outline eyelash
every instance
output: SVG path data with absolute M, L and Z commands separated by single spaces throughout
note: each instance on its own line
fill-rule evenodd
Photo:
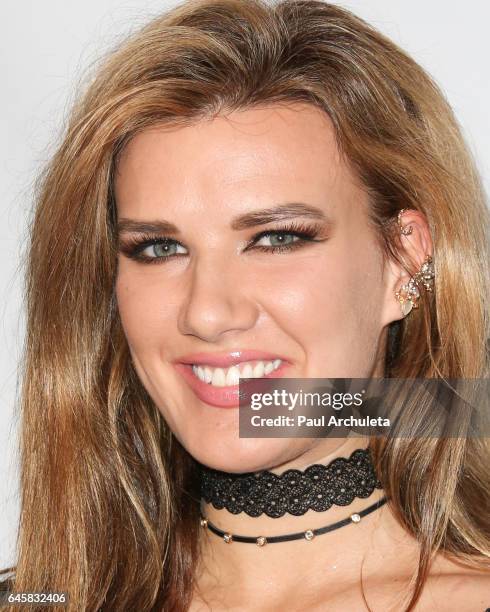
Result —
M 259 245 L 251 249 L 272 254 L 289 252 L 303 247 L 308 242 L 323 242 L 323 239 L 315 239 L 320 232 L 320 226 L 310 226 L 298 223 L 292 223 L 288 225 L 280 228 L 262 231 L 254 236 L 248 243 L 245 250 L 265 236 L 274 236 L 280 234 L 292 235 L 300 239 L 288 245 L 268 246 Z M 143 234 L 137 237 L 132 237 L 121 243 L 120 250 L 128 257 L 134 260 L 147 264 L 159 264 L 187 254 L 177 254 L 169 256 L 155 257 L 149 257 L 141 253 L 150 246 L 165 244 L 170 245 L 175 244 L 183 246 L 179 241 L 162 236 L 147 234 Z

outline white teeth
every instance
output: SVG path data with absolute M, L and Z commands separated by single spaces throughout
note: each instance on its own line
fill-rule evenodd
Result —
M 229 369 L 226 375 L 226 385 L 229 386 L 235 385 L 239 384 L 239 374 L 240 374 L 238 366 L 234 366 L 230 368 Z
M 204 382 L 218 387 L 239 385 L 239 378 L 260 378 L 269 374 L 278 368 L 283 362 L 279 359 L 271 361 L 259 361 L 245 362 L 226 368 L 216 368 L 206 365 L 193 365 L 192 369 L 195 376 Z
M 241 370 L 241 376 L 244 378 L 252 378 L 253 376 L 253 369 L 250 363 L 246 363 Z
M 213 373 L 211 384 L 214 386 L 225 386 L 226 384 L 226 377 L 223 369 L 219 368 L 216 368 Z
M 264 376 L 264 370 L 265 370 L 263 362 L 258 362 L 254 368 L 253 373 L 253 377 L 256 378 L 260 378 Z
M 274 370 L 274 366 L 273 362 L 269 362 L 265 365 L 264 370 L 264 374 L 266 375 L 273 371 Z

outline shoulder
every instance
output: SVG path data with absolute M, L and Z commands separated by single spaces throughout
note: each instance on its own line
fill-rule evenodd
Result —
M 430 573 L 418 606 L 414 609 L 418 612 L 423 612 L 436 609 L 453 610 L 459 612 L 484 612 L 490 608 L 490 566 L 479 569 L 471 569 L 454 562 L 444 559 L 440 564 L 440 568 Z
M 468 570 L 439 573 L 431 572 L 424 584 L 421 595 L 414 607 L 412 612 L 486 612 L 490 607 L 490 574 L 484 571 Z M 405 610 L 406 604 L 412 595 L 411 576 L 392 574 L 381 576 L 370 584 L 366 584 L 366 593 L 375 610 Z M 360 609 L 362 603 L 356 601 Z
M 446 551 L 440 549 L 432 560 L 428 576 L 424 584 L 420 598 L 414 608 L 414 612 L 432 612 L 438 610 L 449 612 L 484 612 L 490 608 L 490 560 L 483 555 L 474 558 L 474 565 L 472 566 Z M 416 571 L 420 554 L 420 546 L 416 539 L 405 531 L 401 531 L 393 516 L 393 520 L 390 524 L 390 536 L 382 548 L 383 558 L 381 565 L 386 568 L 390 580 L 384 583 L 389 590 L 391 584 L 405 584 L 409 585 Z M 383 591 L 383 583 L 378 588 Z

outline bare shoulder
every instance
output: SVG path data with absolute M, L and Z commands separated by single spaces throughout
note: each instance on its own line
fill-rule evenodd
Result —
M 455 569 L 451 571 L 431 571 L 423 587 L 421 595 L 412 612 L 486 612 L 490 607 L 490 571 L 480 570 Z M 412 593 L 407 574 L 398 576 L 390 574 L 388 579 L 381 577 L 380 581 L 372 584 L 370 589 L 366 591 L 370 594 L 370 603 L 374 605 L 373 610 L 385 610 L 391 612 L 403 610 Z M 363 609 L 361 600 L 359 603 L 359 609 Z M 338 610 L 334 606 L 331 610 Z
M 466 567 L 456 562 L 443 558 L 439 558 L 435 568 L 430 574 L 418 605 L 415 609 L 419 612 L 425 612 L 431 610 L 453 610 L 459 612 L 484 612 L 490 608 L 490 565 L 476 569 Z

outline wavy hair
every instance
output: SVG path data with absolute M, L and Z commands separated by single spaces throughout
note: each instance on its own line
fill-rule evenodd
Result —
M 489 214 L 477 168 L 450 107 L 437 85 L 413 59 L 368 24 L 345 9 L 316 0 L 190 0 L 155 18 L 110 51 L 80 91 L 58 147 L 39 179 L 27 255 L 26 278 L 27 323 L 21 390 L 21 513 L 13 588 L 17 591 L 67 590 L 70 594 L 69 611 L 187 610 L 191 600 L 198 545 L 199 494 L 194 461 L 174 437 L 134 371 L 117 310 L 114 288 L 117 271 L 116 209 L 112 182 L 119 155 L 131 137 L 152 125 L 185 125 L 226 112 L 268 104 L 309 103 L 323 110 L 333 123 L 340 152 L 356 171 L 370 197 L 370 216 L 387 257 L 401 257 L 391 222 L 401 208 L 416 208 L 427 217 L 433 241 L 436 267 L 435 289 L 416 313 L 390 325 L 385 372 L 391 377 L 478 378 L 488 374 L 489 301 Z M 470 566 L 489 565 L 489 515 L 478 511 L 490 491 L 486 440 L 465 437 L 456 439 L 370 439 L 370 444 L 381 479 L 397 519 L 420 542 L 420 558 L 406 610 L 413 610 L 426 581 L 433 555 L 439 551 Z

